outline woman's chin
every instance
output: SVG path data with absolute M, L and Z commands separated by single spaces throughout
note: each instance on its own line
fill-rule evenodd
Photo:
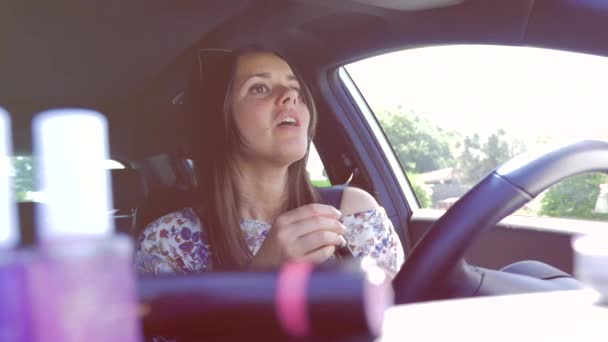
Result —
M 306 154 L 306 149 L 297 150 L 293 149 L 294 150 L 285 150 L 278 152 L 277 153 L 274 157 L 281 165 L 285 165 L 288 166 L 304 158 Z

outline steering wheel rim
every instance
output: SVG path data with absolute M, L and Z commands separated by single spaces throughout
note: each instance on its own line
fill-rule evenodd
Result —
M 495 170 L 487 176 L 450 207 L 442 217 L 433 224 L 420 240 L 393 281 L 396 304 L 417 302 L 437 297 L 450 297 L 456 293 L 460 296 L 473 296 L 477 285 L 481 280 L 482 275 L 465 262 L 463 258 L 466 251 L 480 234 L 494 226 L 501 220 L 515 211 L 552 185 L 567 177 L 586 172 L 608 171 L 608 142 L 593 140 L 586 140 L 556 147 L 542 153 L 526 154 L 516 157 Z

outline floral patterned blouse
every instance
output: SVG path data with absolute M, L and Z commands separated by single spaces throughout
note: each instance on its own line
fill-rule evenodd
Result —
M 180 211 L 173 212 L 162 217 L 148 225 L 139 237 L 135 259 L 136 266 L 139 273 L 146 274 L 187 273 L 208 271 L 213 269 L 209 240 L 198 216 L 192 208 L 185 208 Z M 404 253 L 399 238 L 394 229 L 383 208 L 378 208 L 343 216 L 341 220 L 347 229 L 344 236 L 354 257 L 359 258 L 370 256 L 374 258 L 379 266 L 385 270 L 389 276 L 393 277 L 397 273 L 404 261 Z M 271 228 L 271 223 L 250 219 L 246 219 L 241 222 L 241 228 L 247 243 L 253 255 L 256 254 Z

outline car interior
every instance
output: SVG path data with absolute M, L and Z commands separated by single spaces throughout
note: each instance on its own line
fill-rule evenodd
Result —
M 377 0 L 328 0 L 128 1 L 79 2 L 70 0 L 40 2 L 15 0 L 4 4 L 0 16 L 0 105 L 12 115 L 14 155 L 32 155 L 31 119 L 37 112 L 53 108 L 80 107 L 96 110 L 108 117 L 111 158 L 125 167 L 111 171 L 116 231 L 136 239 L 145 226 L 156 218 L 197 201 L 197 184 L 194 169 L 206 160 L 197 159 L 191 125 L 197 119 L 184 103 L 184 93 L 196 71 L 196 58 L 203 48 L 231 49 L 254 44 L 280 51 L 302 74 L 311 87 L 320 116 L 314 143 L 332 185 L 347 184 L 369 191 L 385 209 L 399 235 L 408 260 L 393 282 L 397 304 L 452 298 L 581 288 L 573 276 L 572 234 L 551 227 L 577 223 L 559 220 L 512 223 L 504 219 L 541 191 L 565 178 L 585 171 L 608 171 L 608 142 L 588 141 L 568 146 L 541 157 L 519 160 L 496 170 L 443 215 L 420 211 L 406 178 L 393 172 L 394 156 L 384 154 L 384 136 L 365 119 L 371 110 L 342 66 L 359 60 L 401 49 L 443 45 L 476 44 L 537 47 L 608 56 L 608 6 L 600 1 L 512 0 L 508 1 L 466 0 L 399 1 Z M 35 243 L 34 202 L 18 203 L 23 247 Z

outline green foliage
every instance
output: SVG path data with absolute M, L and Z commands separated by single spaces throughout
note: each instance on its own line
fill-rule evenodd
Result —
M 393 111 L 381 110 L 376 111 L 378 119 L 402 166 L 406 172 L 414 172 L 421 173 L 443 168 L 448 167 L 454 163 L 453 155 L 450 148 L 453 139 L 453 135 L 443 130 L 439 127 L 424 119 L 419 117 L 412 112 L 408 112 L 399 108 Z
M 477 134 L 463 138 L 460 134 L 446 131 L 429 121 L 401 108 L 394 110 L 376 110 L 377 117 L 403 168 L 410 179 L 413 189 L 417 196 L 422 207 L 431 207 L 432 198 L 423 183 L 415 174 L 423 173 L 451 167 L 455 168 L 457 179 L 451 180 L 467 186 L 473 185 L 494 169 L 525 149 L 524 144 L 519 141 L 507 138 L 505 130 L 498 130 L 485 138 Z
M 461 144 L 457 146 L 463 148 L 457 163 L 457 169 L 461 182 L 468 184 L 475 184 L 497 167 L 523 151 L 526 147 L 520 141 L 507 139 L 505 130 L 500 129 L 490 135 L 482 142 L 481 137 L 477 134 L 465 137 Z
M 429 193 L 425 189 L 422 181 L 417 174 L 413 173 L 409 173 L 408 178 L 413 191 L 417 198 L 421 208 L 430 208 L 432 203 L 431 202 L 431 197 Z
M 316 187 L 329 187 L 331 186 L 331 182 L 327 179 L 325 180 L 311 180 L 312 185 Z
M 383 110 L 377 112 L 377 116 L 401 164 L 422 207 L 431 207 L 432 198 L 418 174 L 449 167 L 456 167 L 457 182 L 466 187 L 471 186 L 479 181 L 494 169 L 526 149 L 525 145 L 520 141 L 509 138 L 504 130 L 500 129 L 485 137 L 475 134 L 463 138 L 455 133 L 446 131 L 413 113 L 399 109 L 391 111 Z M 608 220 L 608 214 L 594 212 L 600 191 L 600 184 L 608 184 L 608 176 L 600 173 L 578 175 L 565 180 L 549 189 L 541 199 L 538 214 L 547 216 L 586 219 Z M 458 156 L 457 160 L 452 156 Z
M 539 214 L 547 216 L 584 219 L 608 220 L 608 214 L 602 213 L 595 213 L 594 210 L 600 191 L 599 185 L 608 183 L 608 176 L 600 173 L 591 173 L 587 174 L 583 174 L 568 178 L 550 188 L 544 195 L 541 201 L 541 208 Z
M 25 201 L 27 192 L 34 190 L 34 177 L 33 162 L 32 157 L 28 156 L 19 156 L 11 158 L 13 170 L 13 184 L 15 196 L 17 201 L 20 202 Z

